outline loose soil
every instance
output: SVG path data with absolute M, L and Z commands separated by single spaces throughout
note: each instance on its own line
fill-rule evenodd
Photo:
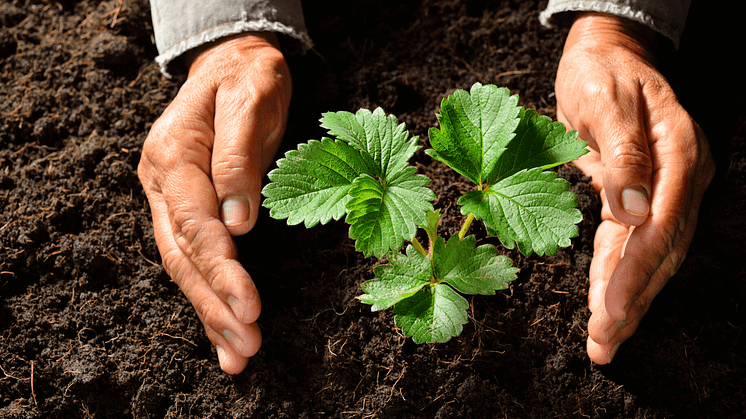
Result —
M 470 320 L 461 336 L 443 344 L 418 345 L 401 335 L 390 311 L 374 313 L 354 298 L 378 261 L 356 253 L 343 222 L 305 229 L 269 219 L 265 210 L 255 231 L 237 239 L 243 264 L 255 280 L 263 298 L 263 347 L 242 375 L 223 374 L 192 307 L 160 266 L 147 203 L 135 171 L 150 126 L 177 92 L 182 79 L 163 79 L 156 65 L 148 5 L 145 0 L 59 1 L 11 0 L 0 7 L 0 418 L 416 418 L 685 417 L 738 418 L 746 411 L 746 273 L 743 262 L 746 251 L 746 100 L 742 68 L 744 7 L 695 0 L 680 50 L 664 53 L 659 64 L 681 100 L 709 136 L 718 161 L 718 174 L 704 201 L 698 230 L 685 263 L 658 297 L 640 327 L 609 366 L 594 366 L 586 356 L 588 271 L 600 205 L 586 178 L 568 166 L 558 173 L 572 182 L 585 218 L 572 246 L 549 258 L 525 257 L 509 252 L 521 272 L 510 288 L 495 295 L 471 297 Z M 306 19 L 316 50 L 289 59 L 294 79 L 294 96 L 284 150 L 324 134 L 317 124 L 322 112 L 380 107 L 397 116 L 424 145 L 441 99 L 457 88 L 467 88 L 477 81 L 505 86 L 521 96 L 521 104 L 554 118 L 553 82 L 566 33 L 542 27 L 536 18 L 545 1 L 461 1 L 306 1 Z M 418 152 L 415 163 L 421 172 L 435 177 L 436 206 L 446 213 L 444 232 L 454 233 L 461 220 L 453 200 L 468 188 L 464 179 Z M 477 228 L 480 241 L 496 243 Z

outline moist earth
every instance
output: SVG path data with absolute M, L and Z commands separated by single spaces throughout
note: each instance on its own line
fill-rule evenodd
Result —
M 684 105 L 708 134 L 719 169 L 703 203 L 697 231 L 683 266 L 656 299 L 636 334 L 622 346 L 611 365 L 597 366 L 586 357 L 588 272 L 601 206 L 586 177 L 570 166 L 557 169 L 578 195 L 584 220 L 572 245 L 551 257 L 526 257 L 502 247 L 520 269 L 517 280 L 494 296 L 470 296 L 469 320 L 460 336 L 444 344 L 416 344 L 395 328 L 391 311 L 373 312 L 355 298 L 379 261 L 356 252 L 343 221 L 307 229 L 271 219 L 263 209 L 255 230 L 236 239 L 241 259 L 263 296 L 262 348 L 241 375 L 225 375 L 191 305 L 163 270 L 154 238 L 148 205 L 135 171 L 149 128 L 176 94 L 183 78 L 166 79 L 158 71 L 148 4 L 145 0 L 51 1 L 13 0 L 0 4 L 0 418 L 539 418 L 562 417 L 605 418 L 738 418 L 746 412 L 746 272 L 743 261 L 746 250 L 746 109 L 742 57 L 744 7 L 730 3 L 694 0 L 679 50 L 662 40 L 659 65 Z M 425 145 L 442 97 L 478 82 L 508 87 L 523 105 L 555 118 L 553 83 L 567 30 L 542 28 L 537 18 L 544 1 L 318 1 L 305 1 L 306 22 L 316 47 L 306 54 L 288 55 L 295 90 L 282 152 L 326 133 L 317 124 L 322 112 L 380 107 L 397 117 Z M 454 200 L 470 188 L 464 178 L 418 151 L 412 163 L 431 178 L 446 235 L 455 233 L 462 220 Z M 500 244 L 478 227 L 473 230 L 480 242 Z M 292 40 L 282 39 L 287 52 L 294 49 Z

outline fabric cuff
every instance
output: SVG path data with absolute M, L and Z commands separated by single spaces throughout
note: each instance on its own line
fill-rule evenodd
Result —
M 218 0 L 207 2 L 188 0 L 150 0 L 156 43 L 159 54 L 155 59 L 164 75 L 169 77 L 184 70 L 172 65 L 176 59 L 187 51 L 223 37 L 251 31 L 266 31 L 285 35 L 297 41 L 300 51 L 304 52 L 313 47 L 313 43 L 307 33 L 299 1 Z
M 661 1 L 641 0 L 550 0 L 545 10 L 540 13 L 539 20 L 544 26 L 551 27 L 568 25 L 573 23 L 563 18 L 563 12 L 577 12 L 581 11 L 605 13 L 627 18 L 645 25 L 669 39 L 673 42 L 674 49 L 678 49 L 681 37 L 684 29 L 691 0 L 665 0 Z

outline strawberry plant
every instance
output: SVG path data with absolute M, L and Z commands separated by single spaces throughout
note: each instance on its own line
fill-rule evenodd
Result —
M 394 116 L 385 114 L 382 109 L 324 113 L 320 122 L 332 138 L 312 140 L 285 154 L 268 175 L 270 182 L 263 189 L 264 203 L 273 218 L 284 219 L 291 225 L 302 223 L 307 227 L 343 218 L 350 225 L 349 236 L 355 240 L 355 247 L 367 257 L 386 258 L 388 263 L 374 268 L 375 278 L 364 283 L 360 300 L 376 311 L 393 307 L 396 325 L 416 342 L 444 342 L 460 334 L 467 320 L 468 302 L 461 294 L 492 295 L 516 278 L 517 268 L 491 244 L 478 245 L 475 236 L 467 234 L 473 219 L 482 220 L 489 235 L 495 235 L 506 248 L 518 247 L 522 254 L 554 255 L 560 247 L 569 246 L 582 216 L 568 182 L 547 169 L 576 159 L 587 152 L 586 145 L 574 131 L 567 132 L 562 124 L 518 106 L 518 97 L 505 88 L 476 83 L 469 91 L 459 90 L 443 100 L 437 117 L 440 127 L 429 130 L 430 149 L 425 152 L 467 178 L 476 187 L 458 199 L 457 204 L 465 218 L 460 233 L 447 239 L 438 235 L 439 212 L 433 209 L 434 194 L 427 186 L 429 179 L 407 163 L 418 149 L 418 138 L 410 135 Z M 426 249 L 416 238 L 418 228 L 425 230 L 429 242 Z M 399 253 L 405 242 L 409 242 L 404 253 Z

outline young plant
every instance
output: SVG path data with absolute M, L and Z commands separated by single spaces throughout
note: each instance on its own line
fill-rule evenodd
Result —
M 394 307 L 395 324 L 416 342 L 444 342 L 461 333 L 467 320 L 468 302 L 461 294 L 492 295 L 515 278 L 518 270 L 506 256 L 498 255 L 495 246 L 488 244 L 477 246 L 475 237 L 467 234 L 473 219 L 482 220 L 489 235 L 496 235 L 504 246 L 511 249 L 516 246 L 523 255 L 553 255 L 579 233 L 576 224 L 582 220 L 576 197 L 569 189 L 569 183 L 547 169 L 576 159 L 587 152 L 586 143 L 579 140 L 576 131 L 567 132 L 562 124 L 518 106 L 518 97 L 505 88 L 476 83 L 469 91 L 459 90 L 442 101 L 438 121 L 441 128 L 431 128 L 429 134 L 431 146 L 425 153 L 455 170 L 474 184 L 475 188 L 456 201 L 466 219 L 459 234 L 446 239 L 438 235 L 439 212 L 433 210 L 434 193 L 426 187 L 430 180 L 407 163 L 418 148 L 418 138 L 410 135 L 394 116 L 385 114 L 383 109 L 325 113 L 320 122 L 332 137 L 299 145 L 297 150 L 287 152 L 268 175 L 271 182 L 263 189 L 264 203 L 273 218 L 286 219 L 291 226 L 302 222 L 308 227 L 344 217 L 357 250 L 365 255 L 388 259 L 388 263 L 374 268 L 375 278 L 363 284 L 360 299 L 375 311 Z M 415 237 L 419 226 L 426 232 L 429 242 L 426 250 Z M 410 242 L 403 254 L 399 252 L 406 240 Z

